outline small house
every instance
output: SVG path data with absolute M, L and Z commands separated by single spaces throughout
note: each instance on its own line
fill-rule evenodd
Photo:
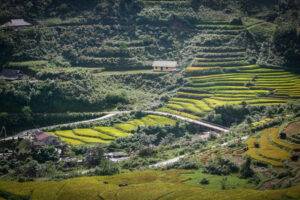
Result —
M 164 72 L 172 72 L 177 70 L 178 64 L 176 61 L 154 61 L 152 65 L 153 69 L 153 71 Z
M 7 69 L 3 69 L 0 74 L 0 77 L 2 77 L 7 80 L 14 80 L 21 79 L 24 75 L 22 71 L 20 70 Z
M 11 19 L 10 21 L 2 25 L 1 27 L 18 27 L 31 26 L 32 24 L 28 22 L 27 22 L 23 19 Z

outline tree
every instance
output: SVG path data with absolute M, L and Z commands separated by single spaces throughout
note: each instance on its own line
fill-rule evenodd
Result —
M 39 176 L 40 166 L 37 161 L 33 160 L 29 160 L 25 165 L 21 166 L 18 170 L 18 174 L 28 178 L 35 178 Z
M 107 175 L 112 175 L 118 173 L 119 173 L 119 169 L 117 165 L 116 164 L 111 162 L 110 160 L 106 159 L 105 159 L 101 161 L 100 165 L 95 168 L 95 174 L 98 175 L 102 175 L 100 176 Z
M 31 121 L 32 119 L 32 111 L 30 107 L 29 106 L 25 106 L 22 108 L 22 112 L 24 116 L 27 121 Z
M 98 165 L 100 165 L 101 161 L 104 160 L 104 151 L 102 147 L 98 145 L 98 146 L 92 148 L 87 151 L 86 156 L 86 165 L 89 167 L 94 167 Z
M 13 47 L 10 40 L 9 41 L 9 36 L 4 34 L 0 34 L 0 66 L 1 66 L 7 62 L 10 58 L 12 54 L 13 48 Z
M 198 11 L 199 8 L 201 4 L 202 3 L 198 0 L 191 0 L 191 5 L 194 11 Z
M 45 147 L 34 151 L 33 156 L 34 159 L 41 163 L 44 163 L 48 161 L 58 161 L 59 157 L 58 153 L 54 147 L 52 146 L 47 146 Z
M 209 180 L 205 178 L 202 178 L 200 182 L 201 185 L 208 185 L 209 184 Z
M 254 1 L 252 0 L 241 0 L 240 3 L 240 8 L 243 13 L 247 15 L 248 15 L 250 14 L 252 9 L 253 9 L 254 5 Z
M 297 33 L 296 26 L 292 24 L 283 24 L 279 26 L 278 26 L 275 32 L 273 37 L 273 41 L 275 49 L 275 53 L 283 58 L 284 63 L 287 67 L 296 69 L 300 63 L 300 38 Z
M 241 178 L 248 178 L 253 177 L 254 173 L 254 172 L 251 168 L 251 158 L 248 157 L 246 160 L 246 162 L 241 166 L 240 173 Z

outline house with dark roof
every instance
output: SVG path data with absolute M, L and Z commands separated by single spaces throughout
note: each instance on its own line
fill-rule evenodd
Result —
M 11 19 L 10 21 L 0 26 L 3 27 L 18 27 L 31 26 L 32 24 L 28 22 L 27 22 L 23 19 Z

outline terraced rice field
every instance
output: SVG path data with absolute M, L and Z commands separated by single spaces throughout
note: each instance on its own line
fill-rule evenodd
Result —
M 257 190 L 249 188 L 241 188 L 221 190 L 219 189 L 209 189 L 199 185 L 199 178 L 188 171 L 178 170 L 168 170 L 162 171 L 144 170 L 140 171 L 122 173 L 111 176 L 98 176 L 82 177 L 56 181 L 32 181 L 28 182 L 6 181 L 0 181 L 0 190 L 14 194 L 28 196 L 33 200 L 54 200 L 58 199 L 63 200 L 80 200 L 84 199 L 89 200 L 101 199 L 144 200 L 161 200 L 180 199 L 209 200 L 216 199 L 220 200 L 237 199 L 241 199 L 253 200 L 258 199 L 271 200 L 294 199 L 300 199 L 299 191 L 300 185 L 284 189 L 264 190 Z M 195 182 L 187 183 L 187 177 L 192 177 L 188 179 Z M 120 187 L 119 184 L 126 184 L 126 187 Z M 213 185 L 213 179 L 212 182 L 209 186 Z
M 233 25 L 228 22 L 216 22 L 203 22 L 197 26 L 198 34 L 187 42 L 187 50 L 194 53 L 194 59 L 190 66 L 186 67 L 186 78 L 188 83 L 177 92 L 176 96 L 166 103 L 164 107 L 157 109 L 160 111 L 178 115 L 192 119 L 201 119 L 209 112 L 220 106 L 247 104 L 251 106 L 268 106 L 282 104 L 300 99 L 300 76 L 283 70 L 279 68 L 264 68 L 248 63 L 246 56 L 246 49 L 241 46 L 234 46 L 230 42 L 238 36 L 246 27 L 239 25 Z M 108 143 L 120 137 L 125 137 L 129 135 L 140 126 L 154 126 L 175 124 L 175 121 L 167 118 L 149 115 L 141 119 L 135 119 L 124 123 L 116 124 L 112 127 L 93 127 L 89 129 L 79 130 L 70 130 L 65 134 L 53 132 L 62 138 L 62 140 L 72 144 L 97 143 Z M 181 4 L 185 10 L 186 5 L 186 1 L 166 1 L 162 3 L 171 6 L 170 9 L 176 9 L 172 5 Z M 161 4 L 163 1 L 142 1 L 148 5 L 152 5 Z
M 295 143 L 300 144 L 300 121 L 296 121 L 292 123 L 291 123 L 283 130 L 286 135 L 287 135 L 287 139 L 294 142 Z
M 245 47 L 231 45 L 228 41 L 233 40 L 245 27 L 228 24 L 224 23 L 215 23 L 198 25 L 199 35 L 195 36 L 189 43 L 189 49 L 195 53 L 195 57 L 190 66 L 185 69 L 188 84 L 183 87 L 178 91 L 176 96 L 169 101 L 164 107 L 159 109 L 161 111 L 177 114 L 194 119 L 198 119 L 219 106 L 228 105 L 237 105 L 246 103 L 251 106 L 268 106 L 282 104 L 300 99 L 300 76 L 283 70 L 279 68 L 264 68 L 251 64 L 247 60 Z M 225 34 L 224 31 L 231 31 Z
M 247 150 L 246 154 L 256 160 L 272 165 L 276 167 L 282 167 L 284 161 L 288 161 L 292 162 L 291 157 L 292 153 L 300 150 L 300 145 L 287 140 L 288 139 L 281 139 L 279 136 L 279 128 L 270 128 L 262 131 L 259 135 L 250 137 L 246 142 L 248 146 L 248 150 Z
M 59 137 L 63 141 L 69 144 L 74 145 L 81 145 L 86 144 L 101 143 L 106 144 L 118 138 L 130 136 L 132 132 L 140 126 L 158 126 L 175 125 L 176 121 L 172 119 L 162 116 L 152 115 L 148 115 L 140 119 L 131 120 L 127 122 L 116 124 L 112 127 L 104 127 L 99 126 L 88 128 L 80 129 L 66 130 L 54 131 L 49 134 L 53 134 Z

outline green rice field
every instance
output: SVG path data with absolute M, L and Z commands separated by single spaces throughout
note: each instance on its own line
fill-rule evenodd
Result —
M 116 124 L 111 127 L 98 126 L 89 128 L 83 128 L 68 130 L 59 130 L 50 132 L 50 134 L 56 135 L 63 141 L 71 145 L 77 145 L 92 144 L 99 143 L 106 144 L 111 142 L 118 138 L 130 136 L 139 126 L 160 126 L 175 125 L 176 121 L 167 117 L 155 115 L 148 115 L 140 119 L 134 119 L 127 122 Z

